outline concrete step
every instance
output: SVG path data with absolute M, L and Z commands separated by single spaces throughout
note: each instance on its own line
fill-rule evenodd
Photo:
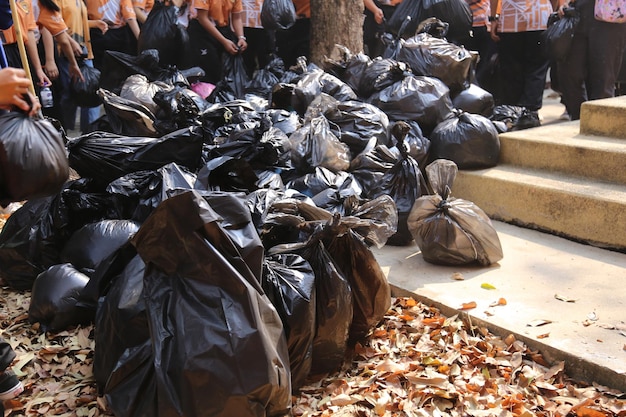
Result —
M 580 130 L 581 134 L 604 136 L 616 138 L 626 138 L 626 96 L 619 96 L 617 97 L 590 101 L 583 103 L 581 107 Z
M 471 171 L 460 171 L 452 188 L 452 196 L 472 201 L 494 219 L 542 231 L 600 247 L 626 251 L 626 185 L 576 177 L 569 175 L 503 164 L 493 168 Z
M 500 135 L 501 143 L 500 163 L 544 170 L 605 181 L 626 184 L 626 140 L 622 139 L 581 134 L 579 122 L 573 121 L 518 131 L 509 132 Z

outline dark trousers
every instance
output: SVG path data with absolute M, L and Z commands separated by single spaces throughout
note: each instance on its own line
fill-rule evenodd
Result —
M 205 75 L 201 80 L 208 83 L 217 84 L 223 77 L 223 56 L 226 52 L 221 44 L 203 28 L 201 24 L 196 19 L 192 19 L 188 25 L 189 44 L 184 63 L 186 68 L 197 66 L 201 68 L 205 71 Z M 237 40 L 235 35 L 229 27 L 217 28 L 225 37 L 236 43 Z
M 15 358 L 16 355 L 10 344 L 7 341 L 0 337 L 0 372 L 4 372 L 11 364 Z
M 626 24 L 620 24 L 601 22 L 594 19 L 590 6 L 588 10 L 581 10 L 581 21 L 574 36 L 569 54 L 566 60 L 558 65 L 559 71 L 558 75 L 560 87 L 567 110 L 572 120 L 580 119 L 580 106 L 584 101 L 611 97 L 615 95 L 616 84 L 622 63 L 622 59 L 626 45 Z
M 543 55 L 540 43 L 541 31 L 531 31 L 527 32 L 507 33 L 499 33 L 500 39 L 498 46 L 502 84 L 501 93 L 501 104 L 521 106 L 534 111 L 541 109 L 548 67 L 548 61 Z
M 296 20 L 295 24 L 290 28 L 286 30 L 281 30 L 276 32 L 276 49 L 277 54 L 285 63 L 286 69 L 296 64 L 298 57 L 303 56 L 308 59 L 310 55 L 310 18 L 301 18 Z
M 464 46 L 467 50 L 479 52 L 479 60 L 475 70 L 476 83 L 480 86 L 487 84 L 489 80 L 485 80 L 490 76 L 488 75 L 490 61 L 496 52 L 496 45 L 491 36 L 486 26 L 472 27 L 472 36 L 468 36 L 459 40 L 459 43 Z
M 94 56 L 93 65 L 101 71 L 105 51 L 110 50 L 125 53 L 131 55 L 137 55 L 137 41 L 131 30 L 128 26 L 124 26 L 116 29 L 110 29 L 104 34 L 98 29 L 94 28 L 90 29 L 91 43 Z
M 382 42 L 381 38 L 385 31 L 384 21 L 382 24 L 378 24 L 375 20 L 373 13 L 366 9 L 365 9 L 364 14 L 363 37 L 363 41 L 364 45 L 367 49 L 367 53 L 369 57 L 374 58 L 380 56 L 382 56 L 387 46 Z M 375 3 L 383 12 L 385 18 L 388 22 L 396 8 L 395 6 L 380 5 L 376 0 Z
M 269 63 L 271 53 L 273 52 L 275 48 L 274 41 L 267 30 L 260 28 L 250 28 L 246 27 L 244 30 L 244 34 L 247 39 L 247 48 L 243 53 L 244 63 L 249 77 L 252 76 L 255 70 L 263 68 Z

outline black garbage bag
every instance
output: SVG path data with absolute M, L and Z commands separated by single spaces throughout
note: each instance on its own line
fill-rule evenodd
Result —
M 118 214 L 109 196 L 102 192 L 94 192 L 89 180 L 83 179 L 68 182 L 59 194 L 42 198 L 29 200 L 9 217 L 0 234 L 0 278 L 10 287 L 16 289 L 30 289 L 37 276 L 51 266 L 61 263 L 60 254 L 63 247 L 72 234 L 86 223 L 105 218 L 115 218 Z
M 42 332 L 57 332 L 65 330 L 74 325 L 86 324 L 91 321 L 91 314 L 77 305 L 77 301 L 81 292 L 89 281 L 89 277 L 78 270 L 68 263 L 55 265 L 38 275 L 33 284 L 28 314 L 30 323 L 39 323 Z
M 263 292 L 257 279 L 240 263 L 241 255 L 220 224 L 220 217 L 205 200 L 192 190 L 165 200 L 143 225 L 132 241 L 146 265 L 144 277 L 144 290 L 152 347 L 152 358 L 158 394 L 159 415 L 270 416 L 281 416 L 287 413 L 291 405 L 291 389 L 288 351 L 280 317 Z
M 264 264 L 262 286 L 266 294 L 276 309 L 283 323 L 288 347 L 291 373 L 292 391 L 296 392 L 304 383 L 311 370 L 313 339 L 315 335 L 315 274 L 309 263 L 300 256 L 293 254 L 284 254 L 268 257 Z
M 394 152 L 384 145 L 380 145 L 368 150 L 357 155 L 350 163 L 349 172 L 353 174 L 356 179 L 363 189 L 363 196 L 369 198 L 370 196 L 370 191 L 380 187 L 386 172 L 390 170 L 398 160 L 398 153 Z
M 391 17 L 385 23 L 385 31 L 395 35 L 409 37 L 415 35 L 418 24 L 423 20 L 423 2 L 415 0 L 406 0 L 397 5 L 395 10 Z
M 340 131 L 339 140 L 348 145 L 351 154 L 355 155 L 365 150 L 373 140 L 376 144 L 389 145 L 389 120 L 386 114 L 374 105 L 355 100 L 349 100 L 340 102 L 326 94 L 322 94 L 310 104 L 305 116 L 305 120 L 321 114 Z
M 566 59 L 569 54 L 576 29 L 580 20 L 579 12 L 574 7 L 566 7 L 564 10 L 564 16 L 560 18 L 556 15 L 555 19 L 552 19 L 546 30 L 541 33 L 541 42 L 544 55 L 551 61 L 562 61 Z
M 353 317 L 349 332 L 349 338 L 352 342 L 360 340 L 367 336 L 369 332 L 375 328 L 387 312 L 391 303 L 391 293 L 390 286 L 385 275 L 373 254 L 369 249 L 362 238 L 344 223 L 339 222 L 339 216 L 336 215 L 333 223 L 328 226 L 331 230 L 324 242 L 334 262 L 343 273 L 352 288 L 353 310 Z
M 154 115 L 158 115 L 159 107 L 154 100 L 155 95 L 159 92 L 172 90 L 174 87 L 163 82 L 159 81 L 150 82 L 146 77 L 140 74 L 135 74 L 128 77 L 123 84 L 120 93 L 121 98 L 133 101 L 141 104 L 149 109 Z
M 201 152 L 203 140 L 202 133 L 199 128 L 192 127 L 181 129 L 159 138 L 145 137 L 127 137 L 105 132 L 95 132 L 75 138 L 68 143 L 70 165 L 82 176 L 92 178 L 98 182 L 106 184 L 126 174 L 137 171 L 157 169 L 166 164 L 173 162 L 193 170 L 199 168 L 201 160 Z
M 294 132 L 301 127 L 299 116 L 294 112 L 290 112 L 286 110 L 282 109 L 269 109 L 264 112 L 272 121 L 272 125 L 280 130 L 288 136 L 289 136 Z
M 478 114 L 489 118 L 493 115 L 495 104 L 493 95 L 489 92 L 478 86 L 477 84 L 471 83 L 468 88 L 461 91 L 452 98 L 452 102 L 454 107 L 467 113 Z
M 459 169 L 468 169 L 489 168 L 497 165 L 500 155 L 500 142 L 498 133 L 492 122 L 484 116 L 456 111 L 454 115 L 440 123 L 433 131 L 430 137 L 431 142 L 430 155 L 431 159 L 447 159 L 455 162 Z
M 225 53 L 222 64 L 223 68 L 223 78 L 216 84 L 214 89 L 206 100 L 210 103 L 220 103 L 240 99 L 244 99 L 246 91 L 246 86 L 250 80 L 247 73 L 242 54 L 231 55 Z
M 322 116 L 314 118 L 306 125 L 294 132 L 289 138 L 292 144 L 291 149 L 291 157 L 295 168 L 300 172 L 305 173 L 310 172 L 317 167 L 324 167 L 334 172 L 345 171 L 349 168 L 351 158 L 351 154 L 348 145 L 341 142 L 331 129 L 328 119 Z
M 69 176 L 69 166 L 66 151 L 61 132 L 48 120 L 28 116 L 20 111 L 10 111 L 0 115 L 0 205 L 6 206 L 11 202 L 37 198 L 58 193 Z
M 200 124 L 200 115 L 210 107 L 210 103 L 205 100 L 198 94 L 189 88 L 179 86 L 172 89 L 157 91 L 153 97 L 153 100 L 164 113 L 162 118 L 172 120 L 179 129 Z
M 510 105 L 496 105 L 490 118 L 494 123 L 503 123 L 507 129 L 503 131 L 516 130 L 521 121 L 523 123 L 523 118 L 529 114 L 529 110 L 525 108 L 520 106 Z
M 88 66 L 82 60 L 79 67 L 84 79 L 84 82 L 77 78 L 72 80 L 70 83 L 70 95 L 76 104 L 81 107 L 96 107 L 102 104 L 102 99 L 97 93 L 100 84 L 101 72 L 96 67 Z
M 154 171 L 137 171 L 121 177 L 108 184 L 107 190 L 115 201 L 116 205 L 124 210 L 124 217 L 142 223 L 162 201 L 170 197 L 174 190 L 187 189 L 193 189 L 197 187 L 196 175 L 174 163 L 170 163 Z
M 66 243 L 61 252 L 61 261 L 64 263 L 70 263 L 75 268 L 90 277 L 99 264 L 99 263 L 116 251 L 122 246 L 127 243 L 132 236 L 138 231 L 140 225 L 136 222 L 129 220 L 102 220 L 98 222 L 87 224 L 75 232 Z
M 117 94 L 125 80 L 130 76 L 134 74 L 140 74 L 145 76 L 150 81 L 161 81 L 174 86 L 178 85 L 185 86 L 189 86 L 189 82 L 185 75 L 174 66 L 165 66 L 160 64 L 159 50 L 154 49 L 146 49 L 135 55 L 131 55 L 121 52 L 109 50 L 105 51 L 100 83 L 100 87 Z
M 415 201 L 426 191 L 426 185 L 417 161 L 408 154 L 408 149 L 400 137 L 397 148 L 399 152 L 398 158 L 391 169 L 385 172 L 381 181 L 378 185 L 368 190 L 368 197 L 375 198 L 384 195 L 389 195 L 396 204 L 398 213 L 398 219 L 397 232 L 387 240 L 387 244 L 400 246 L 410 244 L 413 239 L 407 227 L 406 219 Z M 406 131 L 410 130 L 407 125 Z
M 420 166 L 425 166 L 430 154 L 430 149 L 431 143 L 429 139 L 424 136 L 418 122 L 411 120 L 401 122 L 409 125 L 409 130 L 404 137 L 403 141 L 408 150 L 408 154 L 416 160 Z M 393 135 L 394 128 L 393 124 L 391 130 Z
M 107 390 L 107 384 L 116 364 L 126 349 L 139 345 L 149 340 L 149 332 L 144 300 L 143 283 L 145 264 L 137 254 L 133 246 L 129 245 L 114 255 L 107 265 L 99 268 L 99 276 L 94 278 L 103 280 L 102 288 L 98 288 L 95 321 L 94 341 L 99 346 L 107 346 L 107 349 L 99 349 L 94 354 L 93 372 L 101 394 Z M 83 291 L 80 298 L 84 300 L 85 295 Z M 93 280 L 87 285 L 92 286 Z
M 403 42 L 396 59 L 408 63 L 414 74 L 436 77 L 441 80 L 452 91 L 461 91 L 469 82 L 470 72 L 474 59 L 471 53 L 463 47 L 454 44 L 426 33 L 419 33 Z
M 269 30 L 285 30 L 294 25 L 297 17 L 295 7 L 291 0 L 267 0 L 263 2 L 261 10 L 261 23 L 264 29 Z
M 398 213 L 396 205 L 390 196 L 383 195 L 371 200 L 360 200 L 346 216 L 342 217 L 341 221 L 347 225 L 355 232 L 363 238 L 365 243 L 369 247 L 374 246 L 381 249 L 393 235 L 397 232 L 398 218 Z
M 145 106 L 137 102 L 123 98 L 110 91 L 100 88 L 97 93 L 103 100 L 104 108 L 108 121 L 110 127 L 113 133 L 121 135 L 136 136 L 148 136 L 153 137 L 160 136 L 155 124 L 155 115 Z
M 363 52 L 354 54 L 345 46 L 336 44 L 332 52 L 330 57 L 325 57 L 322 67 L 325 71 L 344 82 L 354 91 L 358 94 L 364 69 L 371 63 L 371 58 Z
M 383 90 L 399 81 L 403 80 L 407 75 L 411 74 L 410 67 L 405 63 L 396 61 L 395 59 L 378 57 L 373 60 L 364 68 L 358 90 L 360 97 L 368 98 L 376 92 Z
M 422 196 L 415 203 L 409 215 L 408 222 L 409 229 L 422 253 L 424 260 L 430 263 L 448 265 L 462 265 L 476 263 L 486 266 L 497 262 L 503 258 L 502 250 L 498 236 L 488 216 L 472 202 L 451 197 L 451 188 L 457 173 L 458 169 L 454 162 L 440 159 L 435 161 L 426 167 L 426 174 L 431 187 L 435 194 Z
M 244 90 L 244 94 L 252 94 L 266 99 L 270 99 L 274 86 L 280 82 L 278 78 L 272 71 L 262 68 L 256 71 L 255 71 L 252 77 L 246 84 Z
M 242 192 L 247 193 L 254 191 L 258 188 L 257 183 L 259 179 L 250 163 L 244 159 L 227 156 L 217 156 L 207 162 L 198 172 L 197 180 L 195 188 L 216 191 Z
M 353 315 L 353 295 L 350 285 L 321 241 L 323 233 L 323 229 L 317 228 L 306 241 L 297 243 L 277 245 L 269 249 L 268 255 L 285 254 L 297 254 L 309 262 L 315 274 L 315 329 L 312 352 L 311 374 L 315 375 L 338 370 L 344 362 L 347 348 L 350 327 Z
M 449 29 L 446 35 L 448 39 L 455 40 L 464 39 L 469 34 L 472 29 L 473 21 L 473 15 L 468 3 L 464 0 L 423 0 L 423 13 L 420 18 L 420 22 L 430 17 L 434 17 L 449 24 Z
M 156 1 L 146 20 L 142 25 L 138 41 L 138 52 L 153 49 L 158 50 L 159 58 L 159 65 L 164 66 L 172 65 L 179 66 L 183 61 L 184 55 L 189 39 L 186 29 L 177 22 L 179 12 L 185 11 L 173 5 L 166 5 L 165 2 Z M 188 7 L 185 3 L 183 8 Z
M 292 104 L 294 108 L 300 115 L 304 115 L 308 107 L 320 94 L 325 93 L 333 97 L 339 101 L 355 100 L 357 97 L 356 93 L 345 83 L 338 78 L 313 65 L 309 65 L 308 71 L 301 77 L 293 91 L 292 100 Z
M 448 87 L 441 80 L 431 77 L 410 75 L 371 96 L 368 101 L 382 110 L 388 115 L 390 120 L 394 121 L 413 120 L 418 122 L 424 133 L 428 136 L 437 124 L 449 117 L 453 109 Z
M 305 195 L 312 197 L 330 188 L 337 190 L 343 190 L 344 195 L 353 195 L 360 196 L 363 190 L 352 174 L 342 171 L 334 172 L 322 167 L 316 167 L 313 173 L 306 174 L 303 176 L 292 180 L 287 183 L 285 187 L 297 190 Z

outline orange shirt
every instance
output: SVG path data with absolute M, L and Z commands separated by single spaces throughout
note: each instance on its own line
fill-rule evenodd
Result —
M 47 29 L 52 35 L 52 36 L 56 36 L 61 33 L 68 30 L 68 26 L 66 24 L 60 11 L 53 11 L 48 9 L 44 7 L 40 7 L 40 12 L 37 21 L 40 25 Z
M 242 18 L 243 26 L 247 28 L 262 28 L 262 25 L 260 16 L 263 4 L 263 0 L 242 0 Z
M 19 17 L 19 24 L 25 44 L 28 40 L 27 36 L 29 30 L 37 30 L 37 24 L 36 24 L 30 0 L 16 0 L 16 6 Z M 8 29 L 2 30 L 0 35 L 3 44 L 12 44 L 17 42 L 17 38 L 15 30 L 13 26 Z
M 242 4 L 241 0 L 193 0 L 193 8 L 196 9 L 207 10 L 210 18 L 217 27 L 227 26 L 230 21 L 230 13 L 238 13 L 242 11 Z
M 546 29 L 549 16 L 553 11 L 550 0 L 502 0 L 498 2 L 500 7 L 500 18 L 498 22 L 498 32 L 514 32 L 537 31 Z
M 297 18 L 310 18 L 311 14 L 310 9 L 310 0 L 292 0 L 295 7 Z
M 132 0 L 87 0 L 87 4 L 88 18 L 91 20 L 103 20 L 108 23 L 110 28 L 118 28 L 124 26 L 127 19 L 136 19 L 136 15 L 133 7 Z

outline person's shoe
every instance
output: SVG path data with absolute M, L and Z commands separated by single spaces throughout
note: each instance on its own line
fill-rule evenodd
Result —
M 517 121 L 514 126 L 514 130 L 521 130 L 540 126 L 541 124 L 539 115 L 537 111 L 531 111 L 525 108 Z
M 569 114 L 566 109 L 559 117 L 559 120 L 566 121 L 570 121 L 571 119 Z
M 23 392 L 24 388 L 22 384 L 18 379 L 14 372 L 9 369 L 0 374 L 0 401 L 4 401 L 12 399 L 16 397 Z

